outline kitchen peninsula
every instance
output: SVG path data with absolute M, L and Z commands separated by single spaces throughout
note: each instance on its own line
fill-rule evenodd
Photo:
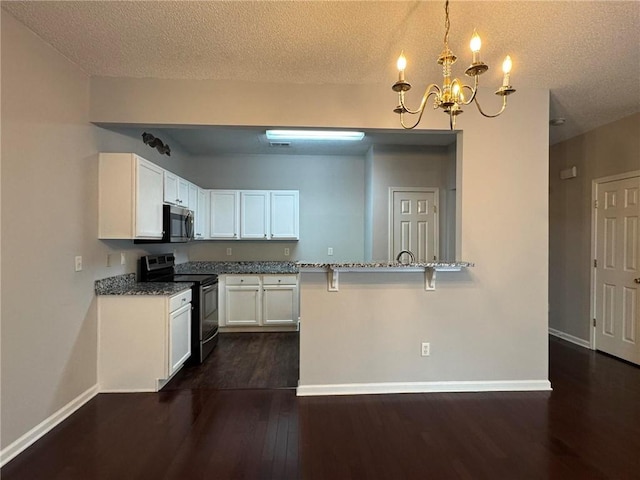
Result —
M 461 350 L 460 345 L 468 340 L 466 331 L 460 331 L 459 319 L 468 316 L 466 298 L 476 282 L 469 262 L 432 262 L 411 264 L 385 263 L 352 263 L 330 264 L 299 263 L 301 296 L 300 349 L 300 375 L 298 395 L 328 395 L 451 391 L 534 390 L 550 390 L 550 383 L 545 380 L 532 380 L 491 378 L 482 373 L 490 356 L 478 356 L 476 352 Z M 438 289 L 435 284 L 436 272 L 438 276 Z M 426 356 L 423 344 L 428 344 Z

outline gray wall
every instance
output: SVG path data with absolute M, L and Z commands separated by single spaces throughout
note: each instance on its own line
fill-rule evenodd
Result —
M 388 228 L 389 222 L 389 187 L 439 187 L 441 245 L 444 239 L 455 239 L 455 232 L 451 231 L 447 232 L 447 192 L 455 188 L 455 151 L 448 147 L 383 146 L 374 148 L 370 166 L 371 198 L 367 200 L 371 205 L 372 261 L 387 261 L 389 254 Z M 449 252 L 452 248 L 446 243 L 444 251 Z M 455 259 L 443 257 L 441 251 L 441 259 Z M 455 203 L 451 206 L 455 212 Z
M 115 132 L 92 126 L 89 122 L 89 78 L 3 10 L 1 35 L 2 89 L 1 95 L 2 141 L 1 226 L 2 230 L 1 309 L 2 326 L 1 345 L 1 439 L 3 448 L 96 384 L 97 346 L 97 316 L 93 283 L 96 279 L 135 271 L 139 256 L 159 247 L 140 248 L 129 241 L 101 241 L 97 239 L 97 152 L 102 151 L 132 151 L 169 168 L 168 157 L 162 158 L 142 142 L 137 130 Z M 125 252 L 127 265 L 106 267 L 107 254 Z M 83 271 L 74 272 L 75 255 L 83 255 Z M 180 151 L 175 151 L 171 165 L 185 162 Z M 186 258 L 185 250 L 178 249 L 179 258 Z
M 549 265 L 549 300 L 550 304 L 549 323 L 551 328 L 586 341 L 590 339 L 591 322 L 590 299 L 590 278 L 593 255 L 591 249 L 592 183 L 594 179 L 640 169 L 640 113 L 639 113 L 566 141 L 552 146 L 550 152 L 549 184 L 550 188 L 549 229 L 550 260 Z M 578 173 L 577 179 L 560 180 L 559 171 L 576 165 Z
M 256 260 L 287 259 L 313 262 L 342 261 L 362 261 L 364 244 L 364 157 L 359 156 L 285 155 L 234 155 L 214 157 L 196 157 L 190 160 L 185 176 L 203 188 L 235 189 L 300 190 L 300 240 L 296 242 L 238 242 L 204 241 L 191 245 L 189 256 L 193 260 Z M 284 247 L 290 248 L 290 257 L 284 257 Z M 334 248 L 334 256 L 327 256 L 328 247 Z M 226 256 L 227 247 L 232 247 L 232 257 Z

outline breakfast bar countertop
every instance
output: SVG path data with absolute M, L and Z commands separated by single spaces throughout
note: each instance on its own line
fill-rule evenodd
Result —
M 398 262 L 356 262 L 334 263 L 306 263 L 300 262 L 296 265 L 302 270 L 355 270 L 370 271 L 374 270 L 378 271 L 407 270 L 417 270 L 431 268 L 438 270 L 458 270 L 462 268 L 473 267 L 474 263 L 463 261 L 433 261 L 431 262 L 417 262 L 405 264 Z

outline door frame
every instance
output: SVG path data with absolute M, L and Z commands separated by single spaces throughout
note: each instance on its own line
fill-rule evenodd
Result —
M 434 234 L 435 238 L 434 248 L 436 257 L 439 258 L 439 249 L 440 251 L 439 238 L 440 206 L 439 191 L 439 187 L 389 187 L 388 224 L 388 261 L 392 262 L 395 260 L 393 256 L 393 219 L 394 221 L 393 198 L 395 192 L 419 192 L 434 193 L 434 205 L 436 209 L 434 216 L 435 217 L 434 226 L 435 230 Z
M 591 211 L 592 209 L 591 222 L 591 247 L 590 251 L 592 256 L 590 260 L 590 312 L 591 316 L 590 320 L 591 324 L 589 344 L 589 348 L 593 350 L 597 349 L 596 340 L 596 328 L 593 324 L 596 317 L 596 269 L 593 264 L 596 258 L 597 252 L 596 231 L 598 208 L 596 207 L 598 195 L 598 187 L 603 184 L 635 177 L 640 177 L 640 170 L 634 170 L 628 172 L 599 178 L 592 180 Z

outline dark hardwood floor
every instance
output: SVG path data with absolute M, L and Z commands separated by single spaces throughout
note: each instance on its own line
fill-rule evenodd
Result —
M 2 480 L 21 479 L 379 479 L 640 479 L 640 369 L 609 357 L 550 338 L 550 376 L 554 391 L 542 392 L 378 395 L 298 398 L 292 389 L 224 389 L 223 373 L 215 382 L 188 371 L 159 394 L 101 394 L 1 470 Z
M 299 374 L 299 332 L 284 332 L 282 333 L 228 333 L 220 334 L 217 346 L 202 365 L 184 367 L 163 390 L 201 389 L 251 389 L 274 388 L 297 388 Z

